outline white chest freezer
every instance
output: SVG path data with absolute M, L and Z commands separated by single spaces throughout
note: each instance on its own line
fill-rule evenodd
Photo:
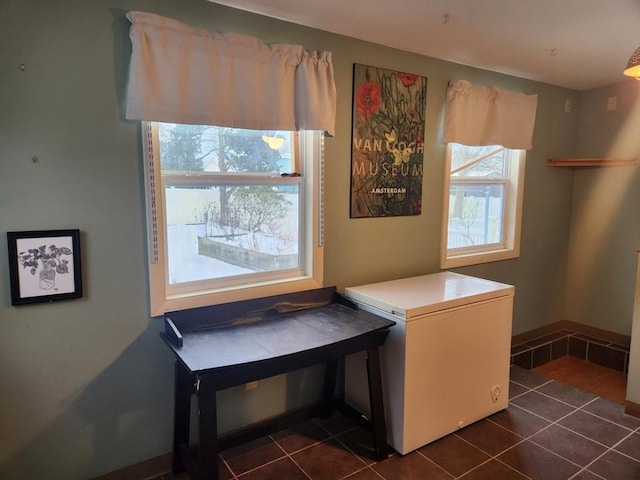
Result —
M 451 272 L 433 274 L 347 288 L 344 295 L 366 310 L 397 322 L 380 351 L 385 410 L 389 445 L 403 455 L 507 407 L 508 396 L 514 286 Z M 345 401 L 365 415 L 369 415 L 365 360 L 353 354 L 345 361 Z

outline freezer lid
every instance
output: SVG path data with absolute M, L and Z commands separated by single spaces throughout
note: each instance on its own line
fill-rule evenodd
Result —
M 514 295 L 515 288 L 510 285 L 452 272 L 442 272 L 432 274 L 345 288 L 345 295 L 356 302 L 369 305 L 409 321 L 423 315 L 477 302 L 501 297 Z

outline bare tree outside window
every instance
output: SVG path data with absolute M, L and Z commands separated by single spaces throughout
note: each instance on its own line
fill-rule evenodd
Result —
M 270 270 L 273 265 L 297 266 L 298 200 L 298 185 L 284 186 L 272 179 L 280 179 L 280 172 L 292 172 L 291 132 L 255 131 L 211 126 L 159 124 L 161 172 L 165 189 L 166 203 L 169 267 L 169 276 L 172 284 L 190 280 L 190 273 L 184 266 L 184 252 L 196 245 L 198 255 L 215 259 L 232 268 L 220 266 L 206 274 L 214 278 L 239 274 L 234 267 L 256 271 Z M 260 255 L 270 255 L 275 251 L 291 255 L 289 262 L 263 260 Z M 171 239 L 180 239 L 172 244 Z
M 449 212 L 449 231 L 447 248 L 463 248 L 500 242 L 502 238 L 501 223 L 500 219 L 502 215 L 504 192 L 503 186 L 506 179 L 508 164 L 505 160 L 506 148 L 498 146 L 472 147 L 454 144 L 452 149 Z

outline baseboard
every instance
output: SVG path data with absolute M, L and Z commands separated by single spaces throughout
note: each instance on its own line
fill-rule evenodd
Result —
M 542 337 L 556 332 L 564 330 L 584 335 L 590 336 L 610 342 L 628 347 L 630 346 L 630 337 L 625 335 L 590 326 L 567 320 L 562 320 L 516 335 L 512 336 L 512 345 L 519 345 Z
M 218 446 L 220 450 L 224 450 L 296 425 L 313 418 L 319 417 L 325 411 L 321 408 L 327 404 L 318 404 L 314 403 L 255 423 L 221 435 L 218 439 Z M 146 480 L 155 479 L 160 476 L 170 474 L 172 469 L 172 454 L 168 453 L 134 465 L 129 466 L 93 479 L 94 480 Z M 331 405 L 335 410 L 336 406 L 332 401 Z
M 640 404 L 627 400 L 626 399 L 624 406 L 625 410 L 625 414 L 635 417 L 640 419 Z
M 629 336 L 591 326 L 565 320 L 559 322 L 562 326 L 563 329 L 572 331 L 579 334 L 594 337 L 598 339 L 605 340 L 611 343 L 620 345 L 629 348 L 631 337 Z
M 535 368 L 567 355 L 588 361 L 595 364 L 623 372 L 628 374 L 630 343 L 630 337 L 601 329 L 569 321 L 563 320 L 512 337 L 511 364 L 530 369 Z
M 563 326 L 566 321 L 558 321 L 517 335 L 512 336 L 512 346 L 517 346 L 553 333 L 563 330 Z

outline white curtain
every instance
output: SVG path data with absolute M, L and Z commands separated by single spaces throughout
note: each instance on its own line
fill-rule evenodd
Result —
M 500 145 L 512 149 L 531 149 L 537 104 L 537 95 L 526 95 L 486 86 L 475 86 L 463 80 L 452 83 L 447 91 L 447 103 L 445 121 L 444 139 L 445 143 L 458 143 L 471 146 Z
M 224 126 L 260 130 L 323 130 L 333 135 L 335 125 L 336 95 L 331 52 L 308 52 L 298 45 L 282 44 L 266 44 L 253 37 L 230 33 L 214 33 L 193 28 L 172 19 L 144 12 L 128 12 L 127 17 L 132 24 L 130 34 L 132 49 L 127 96 L 126 118 L 130 119 Z

